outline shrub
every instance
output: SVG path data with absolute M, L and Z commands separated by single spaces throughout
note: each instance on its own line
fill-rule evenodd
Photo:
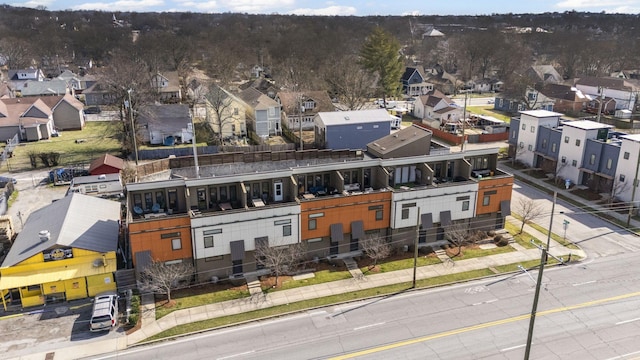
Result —
M 496 235 L 494 238 L 494 242 L 498 247 L 502 247 L 508 245 L 509 242 L 507 238 L 506 238 L 501 235 Z

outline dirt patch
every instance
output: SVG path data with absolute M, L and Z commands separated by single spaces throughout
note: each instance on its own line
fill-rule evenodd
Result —
M 602 197 L 599 193 L 596 193 L 588 189 L 576 189 L 571 191 L 571 193 L 590 201 L 599 201 L 603 198 Z

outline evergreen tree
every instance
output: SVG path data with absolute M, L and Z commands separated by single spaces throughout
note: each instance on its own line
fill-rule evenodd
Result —
M 386 32 L 380 27 L 376 27 L 366 40 L 360 51 L 360 63 L 370 74 L 378 76 L 378 86 L 382 93 L 383 99 L 386 105 L 386 98 L 399 95 L 401 87 L 401 78 L 404 68 L 400 53 L 400 44 L 398 40 L 390 34 Z

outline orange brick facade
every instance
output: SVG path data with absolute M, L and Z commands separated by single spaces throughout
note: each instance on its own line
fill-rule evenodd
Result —
M 142 251 L 151 250 L 151 259 L 159 261 L 168 261 L 188 258 L 192 258 L 192 246 L 190 220 L 188 216 L 162 218 L 162 220 L 151 220 L 139 222 L 134 222 L 129 225 L 131 253 L 135 267 L 135 254 Z M 181 249 L 174 249 L 173 240 L 180 238 Z

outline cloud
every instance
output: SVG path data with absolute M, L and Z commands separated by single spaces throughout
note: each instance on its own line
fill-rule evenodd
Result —
M 17 7 L 21 7 L 36 8 L 40 6 L 43 6 L 47 8 L 53 3 L 53 0 L 31 0 L 26 2 L 10 4 L 13 6 Z
M 413 11 L 404 12 L 400 15 L 403 16 L 419 16 L 421 15 L 421 11 L 417 10 L 411 10 Z
M 290 7 L 295 4 L 295 0 L 221 0 L 219 3 L 219 11 L 225 11 L 245 13 L 255 13 L 276 12 L 276 9 Z
M 330 6 L 325 8 L 311 9 L 310 8 L 304 9 L 296 9 L 289 12 L 290 14 L 297 15 L 322 16 L 348 16 L 357 14 L 357 10 L 355 7 L 347 6 Z
M 70 7 L 74 10 L 89 10 L 118 11 L 154 11 L 154 8 L 165 4 L 163 0 L 121 0 L 120 1 L 110 2 L 103 2 L 85 3 Z
M 219 9 L 218 2 L 214 0 L 201 2 L 194 1 L 188 0 L 178 1 L 180 9 L 176 11 L 190 11 L 197 10 L 202 11 L 213 12 Z

